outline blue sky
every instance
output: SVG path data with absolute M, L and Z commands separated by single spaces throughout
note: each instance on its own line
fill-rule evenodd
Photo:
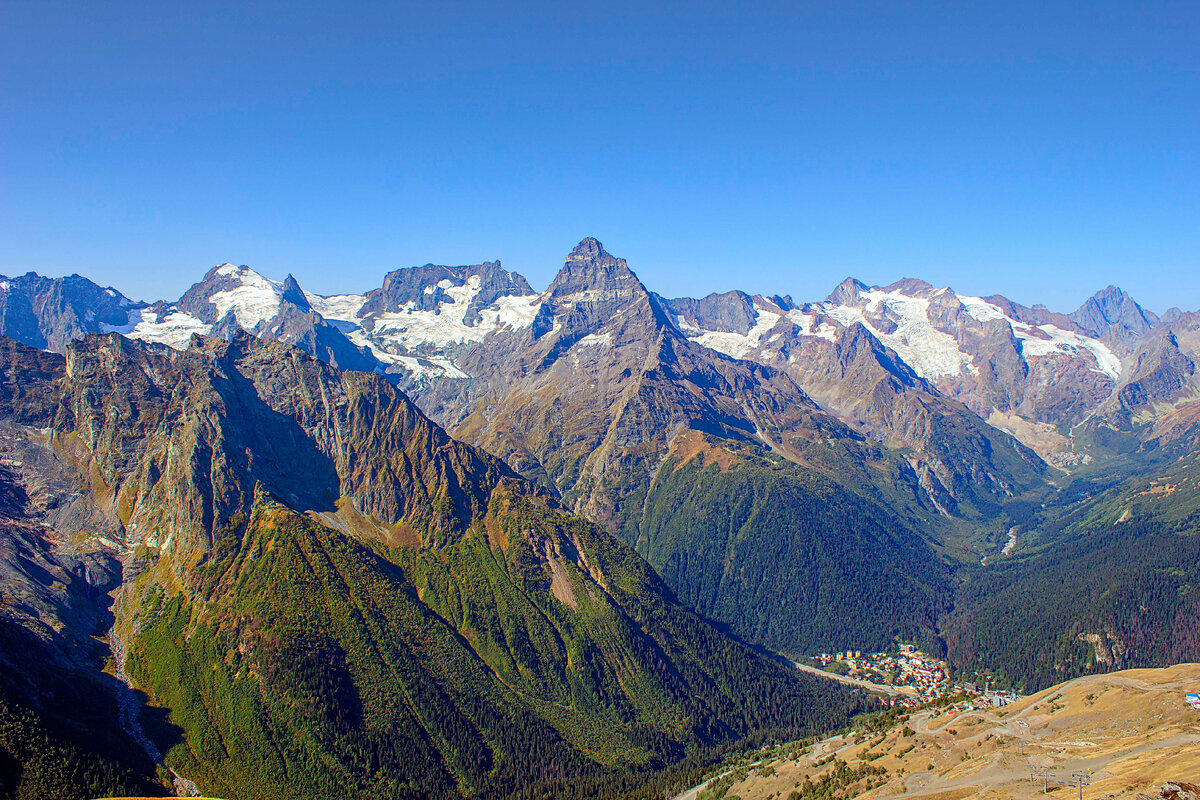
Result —
M 247 263 L 273 278 L 292 272 L 306 288 L 325 293 L 372 288 L 388 269 L 428 262 L 458 264 L 498 258 L 543 288 L 578 239 L 594 234 L 635 269 L 649 287 L 670 296 L 739 288 L 817 300 L 847 274 L 877 284 L 912 275 L 968 293 L 999 293 L 1068 310 L 1107 283 L 1121 284 L 1150 308 L 1200 306 L 1200 2 L 567 3 L 274 4 L 80 3 L 23 0 L 0 4 L 0 272 L 80 273 L 141 299 L 175 298 L 215 262 Z

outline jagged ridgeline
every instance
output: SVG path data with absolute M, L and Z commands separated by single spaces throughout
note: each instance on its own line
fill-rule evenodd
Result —
M 13 485 L 27 487 L 58 469 L 82 487 L 70 499 L 77 523 L 62 546 L 77 552 L 124 551 L 123 580 L 110 637 L 124 669 L 153 710 L 141 716 L 145 732 L 165 754 L 165 764 L 206 793 L 227 798 L 499 796 L 541 782 L 654 769 L 695 751 L 768 731 L 805 732 L 842 724 L 861 702 L 847 691 L 796 674 L 717 630 L 680 604 L 651 568 L 630 548 L 593 524 L 564 511 L 549 491 L 520 477 L 502 462 L 452 439 L 380 375 L 339 371 L 289 345 L 235 333 L 230 341 L 197 338 L 181 352 L 107 335 L 90 337 L 69 346 L 65 359 L 5 341 L 0 416 L 27 451 Z M 68 731 L 102 764 L 135 777 L 103 787 L 133 787 L 154 777 L 148 761 L 81 741 L 70 707 L 27 699 L 16 711 Z M 71 665 L 82 674 L 98 673 L 98 663 Z

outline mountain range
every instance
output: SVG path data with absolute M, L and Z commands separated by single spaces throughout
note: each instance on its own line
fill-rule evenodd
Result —
M 1173 309 L 1157 316 L 1111 285 L 1068 314 L 906 279 L 878 288 L 847 278 L 820 302 L 730 292 L 699 298 L 663 298 L 643 285 L 627 262 L 586 238 L 543 292 L 498 263 L 395 269 L 367 293 L 321 296 L 229 263 L 214 267 L 176 301 L 138 302 L 82 278 L 0 277 L 0 539 L 3 745 L 0 780 L 148 793 L 169 783 L 230 797 L 511 795 L 657 769 L 755 735 L 835 728 L 861 707 L 861 698 L 793 673 L 766 650 L 793 656 L 848 646 L 879 650 L 900 639 L 943 653 L 961 670 L 986 669 L 1017 687 L 1038 688 L 1076 674 L 1200 657 L 1200 640 L 1171 621 L 1200 614 L 1190 571 L 1197 534 L 1191 468 L 1200 438 L 1200 314 Z M 65 774 L 36 753 L 67 753 L 84 771 Z

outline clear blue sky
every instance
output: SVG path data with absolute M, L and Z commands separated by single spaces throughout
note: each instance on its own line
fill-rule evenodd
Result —
M 0 2 L 0 272 L 81 273 L 142 299 L 175 298 L 215 262 L 247 263 L 273 278 L 293 272 L 306 288 L 325 293 L 373 288 L 387 269 L 429 262 L 457 264 L 499 258 L 544 288 L 575 241 L 593 234 L 630 263 L 649 287 L 670 296 L 736 288 L 817 300 L 847 274 L 875 284 L 910 275 L 972 293 L 1001 293 L 1067 310 L 1108 282 L 1121 284 L 1151 308 L 1200 305 L 1200 2 L 1111 2 L 629 3 L 118 3 Z

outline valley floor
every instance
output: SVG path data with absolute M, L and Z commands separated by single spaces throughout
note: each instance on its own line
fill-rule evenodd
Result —
M 967 798 L 1019 799 L 1043 796 L 1043 779 L 1034 777 L 1035 770 L 1045 770 L 1048 794 L 1065 799 L 1080 796 L 1071 775 L 1091 769 L 1091 783 L 1083 788 L 1083 798 L 1134 798 L 1157 794 L 1164 781 L 1200 783 L 1200 712 L 1186 706 L 1185 695 L 1200 689 L 1200 664 L 1182 664 L 1163 669 L 1134 670 L 1080 678 L 1057 686 L 1003 708 L 966 712 L 943 709 L 920 711 L 886 729 L 874 732 L 856 731 L 826 739 L 796 752 L 781 746 L 775 754 L 750 765 L 734 765 L 710 781 L 679 795 L 675 800 L 786 800 L 790 797 L 863 798 L 907 797 L 952 800 Z

